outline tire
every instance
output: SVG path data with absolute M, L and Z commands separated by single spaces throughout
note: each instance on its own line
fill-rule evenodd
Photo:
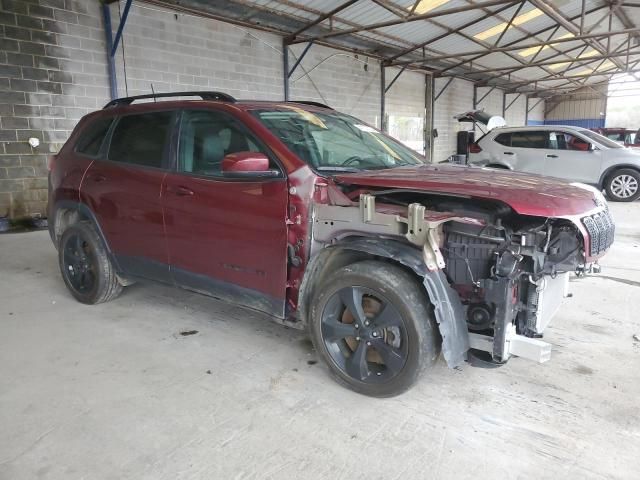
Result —
M 398 266 L 378 261 L 369 260 L 348 265 L 336 271 L 319 287 L 310 309 L 310 334 L 316 350 L 327 364 L 331 373 L 339 383 L 359 393 L 376 397 L 389 397 L 398 395 L 408 390 L 422 373 L 434 364 L 440 353 L 440 337 L 434 317 L 433 310 L 424 288 L 412 275 Z
M 71 293 L 79 302 L 87 304 L 99 304 L 116 298 L 122 291 L 123 287 L 118 279 L 114 268 L 107 254 L 104 244 L 92 225 L 86 222 L 80 222 L 72 225 L 63 232 L 58 249 L 59 265 L 64 282 Z
M 613 201 L 622 202 L 630 202 L 640 198 L 640 172 L 632 169 L 618 169 L 607 177 L 604 187 L 606 191 L 608 198 Z

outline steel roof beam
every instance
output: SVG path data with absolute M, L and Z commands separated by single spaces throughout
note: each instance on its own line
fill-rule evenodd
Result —
M 429 44 L 434 43 L 444 38 L 457 33 L 469 27 L 486 20 L 485 16 L 480 18 L 475 19 L 461 26 L 454 29 L 449 29 L 445 33 L 409 48 L 404 50 L 399 53 L 389 57 L 388 60 L 392 61 L 400 57 L 422 48 Z M 494 11 L 494 16 L 510 8 L 518 3 L 518 1 L 514 1 Z M 416 61 L 412 60 L 407 62 L 401 62 L 405 64 L 413 63 Z M 392 63 L 392 65 L 396 63 Z
M 464 73 L 468 75 L 471 74 L 475 75 L 480 74 L 491 73 L 503 71 L 521 70 L 523 69 L 554 65 L 560 63 L 577 63 L 581 62 L 583 65 L 577 65 L 582 67 L 585 64 L 592 63 L 595 61 L 606 60 L 620 57 L 624 57 L 628 54 L 625 52 L 620 52 L 580 59 L 581 58 L 571 58 L 566 60 L 554 59 L 517 66 L 501 67 L 470 71 Z M 630 55 L 640 55 L 640 50 L 629 52 Z M 561 73 L 572 67 L 568 67 L 567 69 L 555 73 Z M 440 72 L 436 72 L 438 75 Z
M 504 53 L 519 50 L 525 50 L 530 48 L 543 47 L 558 44 L 576 41 L 593 38 L 604 38 L 617 35 L 624 35 L 636 33 L 640 33 L 640 26 L 635 28 L 622 30 L 615 32 L 604 32 L 579 35 L 569 38 L 561 38 L 549 41 L 530 43 L 522 45 L 507 45 L 500 47 L 453 54 L 447 54 L 428 57 L 420 60 L 412 60 L 393 62 L 389 65 L 395 66 L 414 63 L 414 64 L 458 58 L 465 56 L 495 53 Z
M 530 3 L 544 12 L 547 16 L 561 25 L 567 30 L 575 35 L 580 35 L 580 30 L 578 26 L 564 16 L 557 8 L 550 4 L 545 0 L 529 0 Z M 596 40 L 586 40 L 586 43 L 590 44 L 593 48 L 603 54 L 607 53 L 607 49 Z M 625 69 L 619 61 L 613 60 L 617 67 L 621 69 Z M 609 16 L 612 15 L 613 10 L 609 6 Z M 611 32 L 611 28 L 609 28 L 609 32 Z
M 286 38 L 287 43 L 291 43 L 297 36 L 316 25 L 333 16 L 343 10 L 356 3 L 359 0 L 349 0 L 341 4 L 330 11 L 326 13 L 321 15 L 313 21 L 300 28 L 287 37 Z
M 514 0 L 489 0 L 484 2 L 441 10 L 413 16 L 406 18 L 393 20 L 347 29 L 326 33 L 304 39 L 292 39 L 291 43 L 297 43 L 313 39 L 319 40 L 367 31 L 418 21 L 427 20 L 434 18 L 476 10 L 507 3 L 512 3 Z M 316 19 L 313 25 L 309 24 L 309 27 L 321 22 L 325 19 Z M 299 35 L 297 31 L 292 37 Z M 326 15 L 331 16 L 325 13 L 321 18 Z M 303 31 L 309 28 L 306 26 Z

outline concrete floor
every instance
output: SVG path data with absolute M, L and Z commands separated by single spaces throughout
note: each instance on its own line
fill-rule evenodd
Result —
M 518 358 L 500 369 L 488 370 L 469 367 L 450 371 L 442 362 L 408 394 L 385 401 L 359 396 L 333 383 L 303 334 L 272 324 L 261 316 L 197 295 L 155 285 L 135 285 L 115 302 L 92 307 L 76 303 L 66 291 L 58 272 L 56 255 L 46 232 L 0 235 L 0 479 L 298 479 L 547 478 L 638 478 L 640 453 L 640 343 L 632 337 L 640 332 L 640 203 L 611 205 L 619 227 L 616 244 L 603 262 L 602 275 L 572 282 L 573 298 L 567 300 L 545 338 L 555 346 L 551 362 L 541 366 Z M 196 335 L 180 336 L 184 330 L 198 330 Z

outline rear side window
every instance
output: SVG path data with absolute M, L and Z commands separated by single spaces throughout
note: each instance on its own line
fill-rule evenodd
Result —
M 85 128 L 78 141 L 75 150 L 79 153 L 90 156 L 97 156 L 100 150 L 110 126 L 112 125 L 113 118 L 108 118 L 106 119 L 99 119 L 91 123 Z
M 122 117 L 115 127 L 112 137 L 108 156 L 109 160 L 143 166 L 161 168 L 167 139 L 171 123 L 173 112 L 153 112 L 143 114 L 129 115 Z
M 511 146 L 511 133 L 503 133 L 498 135 L 495 139 L 496 142 L 502 145 L 507 146 Z
M 543 149 L 548 147 L 548 132 L 544 131 L 530 131 L 526 132 L 512 132 L 511 137 L 511 147 Z

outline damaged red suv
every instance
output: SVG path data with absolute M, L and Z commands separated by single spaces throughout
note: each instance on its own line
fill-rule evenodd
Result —
M 195 291 L 263 312 L 278 323 L 308 330 L 317 351 L 339 382 L 363 394 L 388 397 L 404 391 L 443 354 L 449 367 L 460 365 L 471 351 L 485 351 L 489 362 L 504 363 L 513 355 L 546 362 L 551 348 L 540 336 L 564 298 L 570 272 L 585 273 L 613 243 L 614 225 L 602 195 L 593 188 L 544 177 L 470 167 L 426 164 L 424 158 L 383 133 L 354 118 L 317 103 L 240 101 L 217 91 L 121 98 L 82 119 L 58 155 L 51 159 L 49 207 L 50 234 L 58 250 L 61 274 L 72 295 L 82 303 L 95 304 L 116 298 L 127 285 L 139 280 L 157 281 Z M 142 99 L 197 95 L 201 100 L 168 99 L 149 103 Z

